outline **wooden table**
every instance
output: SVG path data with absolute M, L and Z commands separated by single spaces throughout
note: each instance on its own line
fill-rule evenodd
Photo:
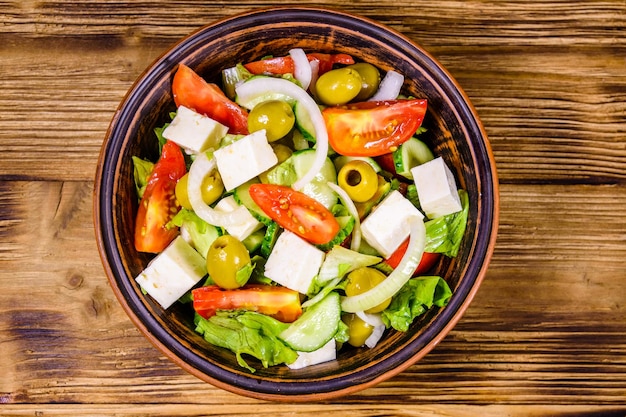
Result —
M 241 397 L 210 386 L 174 366 L 136 330 L 113 296 L 97 253 L 92 222 L 93 178 L 103 137 L 116 106 L 139 73 L 178 39 L 207 23 L 272 2 L 145 1 L 135 2 L 63 0 L 0 2 L 0 372 L 0 414 L 4 416 L 124 416 L 269 415 L 382 416 L 463 416 L 626 415 L 626 2 L 622 0 L 588 1 L 393 1 L 393 5 L 373 0 L 300 2 L 334 7 L 372 17 L 406 34 L 438 58 L 464 88 L 475 105 L 491 139 L 501 183 L 501 217 L 499 237 L 490 268 L 478 295 L 458 325 L 425 359 L 389 381 L 355 395 L 324 404 L 278 404 Z

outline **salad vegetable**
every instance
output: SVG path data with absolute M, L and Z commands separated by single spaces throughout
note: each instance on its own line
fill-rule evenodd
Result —
M 216 121 L 225 125 L 229 128 L 229 133 L 236 134 L 248 134 L 247 119 L 247 111 L 238 106 L 229 99 L 220 89 L 216 84 L 208 83 L 187 66 L 180 63 L 172 82 L 172 90 L 175 103 L 177 107 L 183 106 L 194 110 L 198 113 L 208 116 Z
M 295 369 L 335 359 L 339 349 L 372 348 L 390 331 L 407 331 L 416 318 L 433 308 L 445 308 L 453 292 L 444 278 L 432 274 L 441 257 L 456 257 L 464 237 L 469 206 L 466 190 L 457 188 L 454 175 L 441 156 L 433 155 L 430 144 L 434 141 L 421 125 L 428 105 L 426 99 L 400 96 L 405 76 L 392 70 L 385 72 L 368 62 L 356 62 L 351 55 L 307 52 L 295 47 L 288 54 L 240 63 L 213 76 L 223 84 L 210 83 L 181 63 L 173 79 L 172 90 L 177 109 L 170 124 L 156 130 L 161 156 L 155 163 L 134 156 L 134 177 L 139 204 L 135 234 L 135 249 L 156 255 L 136 280 L 145 292 L 166 308 L 178 300 L 194 319 L 195 329 L 209 343 L 232 351 L 242 367 L 255 372 L 254 357 L 264 367 L 284 364 Z
M 410 139 L 421 125 L 427 108 L 427 101 L 423 99 L 403 99 L 388 101 L 372 101 L 356 103 L 344 106 L 326 107 L 322 113 L 328 130 L 328 139 L 333 150 L 342 155 L 361 156 L 377 156 L 392 152 L 400 145 Z
M 183 155 L 177 144 L 167 141 L 163 147 L 160 158 L 153 168 L 141 197 L 136 218 L 135 235 L 135 247 L 138 251 L 156 253 L 162 252 L 178 234 L 176 227 L 171 227 L 170 222 L 179 209 L 179 205 L 175 198 L 175 189 L 177 181 L 185 174 L 186 168 Z

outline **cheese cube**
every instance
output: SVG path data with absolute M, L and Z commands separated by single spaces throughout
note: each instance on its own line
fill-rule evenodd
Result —
M 444 161 L 441 156 L 435 159 L 411 169 L 421 206 L 428 218 L 432 219 L 457 212 L 461 210 L 462 206 L 453 174 Z
M 263 129 L 246 136 L 214 152 L 215 157 L 218 169 L 227 192 L 231 190 L 262 173 L 275 165 L 278 161 L 277 157 L 267 140 L 265 130 Z
M 190 153 L 199 153 L 211 148 L 217 148 L 221 140 L 228 132 L 228 128 L 220 123 L 206 116 L 200 114 L 184 106 L 179 106 L 176 116 L 169 125 L 162 132 L 163 137 L 176 143 Z
M 167 309 L 207 274 L 206 263 L 205 259 L 180 236 L 177 236 L 167 248 L 151 261 L 148 265 L 136 278 L 136 282 L 165 309 Z
M 336 359 L 336 351 L 337 351 L 335 338 L 333 338 L 322 347 L 312 352 L 298 352 L 298 359 L 287 366 L 291 369 L 300 369 L 309 366 L 329 361 Z
M 269 257 L 266 262 L 264 275 L 281 285 L 304 294 L 308 292 L 312 282 L 317 275 L 324 259 L 325 253 L 292 232 L 284 231 L 279 236 Z
M 242 241 L 256 231 L 260 229 L 263 225 L 258 221 L 246 210 L 247 214 L 242 222 L 234 225 L 226 226 L 227 232 L 231 235 Z M 216 204 L 215 209 L 224 212 L 232 212 L 240 207 L 233 196 L 231 195 L 222 199 Z
M 402 243 L 408 238 L 410 230 L 408 219 L 415 216 L 423 220 L 423 216 L 419 210 L 396 189 L 387 195 L 382 202 L 375 207 L 372 212 L 363 222 L 361 226 L 362 235 L 366 242 L 381 254 L 385 258 L 389 258 Z

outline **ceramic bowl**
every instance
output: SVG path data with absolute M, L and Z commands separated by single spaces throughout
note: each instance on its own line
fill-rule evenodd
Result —
M 370 387 L 399 373 L 420 360 L 440 342 L 459 320 L 475 295 L 486 272 L 495 242 L 498 214 L 498 200 L 496 171 L 488 139 L 473 107 L 459 85 L 433 57 L 405 36 L 375 21 L 338 11 L 315 8 L 281 8 L 253 11 L 222 20 L 202 28 L 181 40 L 154 62 L 135 82 L 117 109 L 104 140 L 95 181 L 94 210 L 96 236 L 105 271 L 116 296 L 129 317 L 149 341 L 180 367 L 204 381 L 232 392 L 256 398 L 284 401 L 305 401 L 322 400 L 349 394 Z M 469 222 L 458 258 L 441 260 L 434 271 L 447 280 L 454 293 L 448 305 L 441 309 L 434 308 L 414 322 L 407 333 L 390 331 L 375 348 L 343 349 L 336 360 L 297 370 L 277 366 L 266 369 L 259 365 L 254 374 L 239 366 L 232 352 L 208 345 L 194 330 L 192 314 L 177 305 L 165 311 L 139 288 L 134 279 L 152 258 L 133 249 L 134 220 L 137 204 L 133 180 L 132 155 L 156 160 L 157 151 L 152 129 L 168 120 L 168 112 L 175 110 L 171 89 L 171 81 L 178 64 L 182 62 L 210 81 L 218 81 L 221 69 L 268 55 L 282 56 L 294 47 L 320 52 L 347 53 L 359 60 L 372 63 L 384 70 L 393 69 L 405 75 L 404 93 L 418 97 L 427 97 L 429 105 L 424 124 L 429 132 L 430 144 L 436 155 L 442 155 L 452 168 L 459 187 L 468 191 L 470 202 Z

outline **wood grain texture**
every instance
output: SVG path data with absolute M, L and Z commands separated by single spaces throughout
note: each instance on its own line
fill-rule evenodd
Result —
M 502 182 L 580 182 L 597 183 L 623 181 L 626 174 L 626 122 L 622 116 L 626 111 L 626 39 L 618 35 L 626 29 L 626 14 L 623 2 L 484 2 L 443 3 L 437 2 L 399 2 L 392 16 L 373 1 L 356 2 L 324 2 L 311 4 L 339 8 L 380 20 L 424 46 L 457 78 L 476 106 L 492 142 Z M 227 8 L 182 2 L 168 2 L 166 6 L 157 2 L 23 2 L 0 6 L 0 12 L 6 16 L 1 35 L 2 68 L 0 112 L 12 115 L 0 133 L 0 174 L 21 178 L 80 180 L 92 178 L 104 133 L 118 103 L 144 68 L 174 42 L 203 25 L 254 7 L 268 7 L 270 2 L 246 2 Z M 18 157 L 30 164 L 27 173 L 10 163 Z M 25 72 L 23 68 L 37 68 L 37 72 Z
M 511 185 L 502 188 L 504 222 L 495 258 L 476 299 L 456 328 L 429 356 L 405 372 L 375 388 L 328 404 L 428 404 L 433 403 L 487 405 L 495 403 L 593 406 L 622 406 L 626 395 L 626 304 L 626 290 L 621 282 L 626 273 L 626 222 L 617 222 L 610 233 L 599 227 L 588 227 L 591 221 L 599 226 L 612 220 L 610 205 L 604 211 L 582 210 L 578 201 L 584 197 L 619 206 L 626 204 L 626 193 L 616 199 L 615 186 L 533 186 Z M 4 216 L 0 279 L 4 291 L 0 294 L 1 364 L 6 373 L 0 384 L 1 401 L 9 404 L 84 403 L 113 404 L 127 395 L 143 404 L 240 404 L 239 413 L 246 414 L 244 404 L 257 403 L 208 386 L 172 365 L 136 331 L 115 300 L 102 271 L 92 236 L 90 205 L 91 182 L 2 182 L 0 209 Z M 562 210 L 548 213 L 541 205 L 567 191 Z M 553 239 L 565 233 L 553 230 L 562 218 L 572 218 L 570 239 Z M 585 241 L 597 241 L 597 252 L 606 258 L 593 258 Z M 382 410 L 366 409 L 363 415 L 375 415 Z M 289 410 L 288 406 L 271 405 L 276 410 Z M 519 208 L 523 205 L 534 207 L 528 211 Z M 19 271 L 19 280 L 11 279 Z
M 91 205 L 93 178 L 103 137 L 117 106 L 138 75 L 169 46 L 198 27 L 246 10 L 287 2 L 113 1 L 0 1 L 0 285 L 0 416 L 142 416 L 345 415 L 364 416 L 626 416 L 626 66 L 626 2 L 622 1 L 395 1 L 392 7 L 374 0 L 299 2 L 307 5 L 335 7 L 376 19 L 400 31 L 432 53 L 461 84 L 476 107 L 491 141 L 501 181 L 501 208 L 499 236 L 491 267 L 475 300 L 454 330 L 423 360 L 391 380 L 353 396 L 323 404 L 277 404 L 240 397 L 202 383 L 168 361 L 139 334 L 116 301 L 103 272 L 94 239 Z

